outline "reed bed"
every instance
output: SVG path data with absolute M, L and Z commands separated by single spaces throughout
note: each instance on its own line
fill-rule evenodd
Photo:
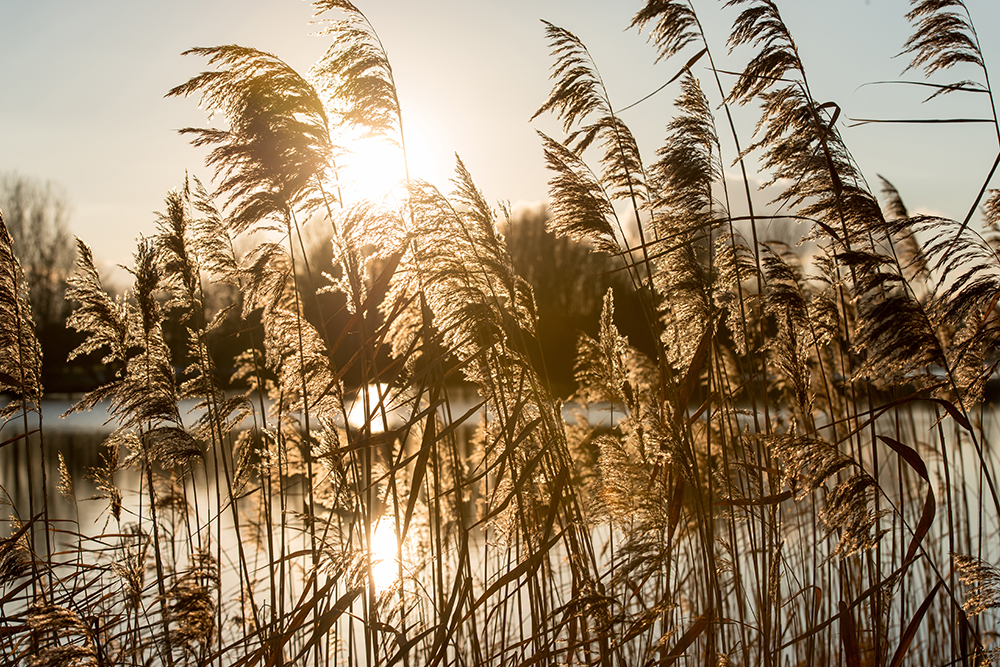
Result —
M 706 40 L 693 2 L 650 0 L 631 21 L 675 68 L 676 111 L 651 162 L 620 117 L 582 40 L 563 27 L 543 25 L 553 53 L 552 92 L 538 110 L 561 121 L 565 137 L 539 136 L 552 175 L 550 231 L 611 255 L 654 345 L 641 351 L 618 331 L 614 289 L 605 296 L 596 335 L 576 339 L 576 393 L 554 396 L 537 352 L 538 319 L 532 287 L 516 271 L 502 232 L 512 213 L 487 201 L 460 160 L 450 194 L 407 174 L 400 195 L 381 201 L 349 201 L 338 186 L 338 169 L 353 158 L 339 139 L 345 130 L 390 141 L 405 159 L 404 115 L 385 48 L 364 14 L 347 0 L 313 2 L 328 51 L 305 76 L 271 54 L 238 45 L 191 49 L 210 67 L 168 93 L 198 98 L 226 127 L 185 129 L 215 172 L 211 191 L 191 176 L 167 196 L 155 235 L 138 241 L 127 294 L 110 295 L 83 241 L 67 295 L 76 305 L 70 323 L 85 339 L 73 356 L 97 355 L 110 380 L 78 401 L 73 411 L 107 407 L 113 427 L 90 479 L 105 510 L 96 528 L 53 509 L 55 502 L 78 503 L 72 475 L 45 443 L 39 363 L 27 292 L 9 233 L 0 234 L 0 387 L 13 398 L 2 415 L 22 428 L 0 446 L 18 449 L 26 462 L 27 502 L 12 502 L 0 551 L 0 657 L 11 665 L 642 665 L 985 664 L 996 655 L 1000 552 L 992 407 L 983 397 L 997 367 L 1000 193 L 985 185 L 963 221 L 910 214 L 890 182 L 873 192 L 838 132 L 839 107 L 814 100 L 794 41 L 772 0 L 729 0 L 737 15 L 727 46 L 752 55 L 738 67 L 716 63 L 733 55 Z M 912 0 L 909 68 L 931 74 L 971 67 L 979 78 L 937 87 L 938 94 L 993 96 L 971 17 L 961 0 Z M 751 178 L 766 180 L 785 217 L 805 223 L 810 251 L 758 235 L 775 217 L 759 213 Z M 210 340 L 227 317 L 243 321 L 243 352 L 233 361 L 216 358 Z M 327 229 L 335 270 L 321 273 L 303 241 L 305 225 Z M 738 134 L 730 110 L 747 104 L 761 111 L 752 136 Z M 580 410 L 610 406 L 614 419 L 601 424 L 570 417 L 568 399 Z M 338 321 L 322 309 L 335 293 L 347 315 Z M 220 310 L 205 295 L 223 287 L 234 299 Z M 743 175 L 738 185 L 722 174 L 730 163 Z M 715 72 L 739 69 L 731 86 Z M 180 401 L 196 401 L 196 413 L 181 413 Z

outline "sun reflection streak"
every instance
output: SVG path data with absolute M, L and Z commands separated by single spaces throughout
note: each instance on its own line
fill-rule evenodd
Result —
M 397 581 L 399 574 L 399 553 L 394 522 L 390 519 L 384 517 L 375 523 L 371 536 L 370 553 L 372 569 L 372 577 L 376 590 L 380 592 L 392 587 Z

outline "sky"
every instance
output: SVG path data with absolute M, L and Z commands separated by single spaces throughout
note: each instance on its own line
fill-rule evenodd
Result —
M 193 98 L 164 98 L 165 92 L 206 68 L 202 58 L 180 55 L 186 48 L 236 43 L 272 52 L 304 74 L 329 46 L 314 35 L 311 6 L 302 0 L 174 0 L 170 3 L 121 0 L 1 0 L 0 13 L 0 170 L 58 183 L 71 206 L 70 227 L 106 266 L 129 262 L 138 235 L 152 233 L 165 194 L 182 183 L 186 172 L 210 182 L 203 154 L 176 131 L 184 126 L 206 127 L 208 117 Z M 669 80 L 688 57 L 660 64 L 645 35 L 627 27 L 642 1 L 550 0 L 358 0 L 388 51 L 398 85 L 413 174 L 446 189 L 457 152 L 490 200 L 531 203 L 545 200 L 548 180 L 537 130 L 562 139 L 560 127 L 552 118 L 529 120 L 548 95 L 551 60 L 540 18 L 572 31 L 586 43 L 618 109 L 640 99 Z M 986 96 L 955 96 L 923 104 L 924 89 L 867 83 L 899 79 L 907 60 L 896 57 L 908 35 L 907 0 L 778 0 L 778 5 L 798 44 L 814 96 L 840 104 L 843 137 L 875 190 L 879 173 L 894 182 L 911 210 L 964 218 L 998 151 L 995 131 L 988 125 L 866 125 L 848 128 L 849 118 L 918 118 L 990 115 Z M 648 163 L 654 160 L 678 90 L 676 84 L 621 115 L 636 135 Z M 735 11 L 714 0 L 695 2 L 720 68 L 740 69 L 748 52 L 727 55 L 725 42 Z M 1000 4 L 992 0 L 967 0 L 989 64 L 1000 68 Z M 738 108 L 736 119 L 747 144 L 757 112 Z M 937 77 L 939 82 L 979 76 L 967 70 Z M 708 88 L 710 74 L 700 62 L 694 70 Z M 908 72 L 905 79 L 921 80 L 921 73 Z

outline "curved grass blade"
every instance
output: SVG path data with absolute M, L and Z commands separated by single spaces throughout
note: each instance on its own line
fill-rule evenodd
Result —
M 931 590 L 921 605 L 914 614 L 902 635 L 898 646 L 889 664 L 889 667 L 901 667 L 904 658 L 917 632 L 919 625 L 930 606 L 937 592 L 943 583 L 939 580 Z
M 929 531 L 932 525 L 936 509 L 936 503 L 932 486 L 928 491 L 923 510 L 909 545 L 903 562 L 908 563 L 913 559 L 923 539 Z M 892 449 L 909 464 L 914 471 L 930 484 L 928 473 L 926 466 L 919 454 L 912 448 L 900 442 L 886 436 L 879 435 L 878 438 Z

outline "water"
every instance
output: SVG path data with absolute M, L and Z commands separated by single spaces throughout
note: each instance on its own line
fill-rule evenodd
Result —
M 46 480 L 55 513 L 60 518 L 68 518 L 64 500 L 55 501 L 58 478 L 58 459 L 61 455 L 71 476 L 81 508 L 81 525 L 97 520 L 104 509 L 92 499 L 97 491 L 91 478 L 92 471 L 102 465 L 106 450 L 101 443 L 116 427 L 106 405 L 100 405 L 94 410 L 68 414 L 75 403 L 70 400 L 47 400 L 43 402 L 41 424 L 44 432 L 46 455 Z M 892 414 L 878 420 L 878 431 L 914 448 L 925 459 L 934 488 L 941 488 L 945 481 L 942 466 L 945 454 L 949 456 L 954 479 L 964 479 L 969 500 L 975 506 L 984 492 L 988 493 L 980 478 L 980 462 L 969 434 L 947 419 L 939 425 L 936 420 L 944 413 L 932 404 L 907 407 L 902 425 L 895 422 Z M 28 465 L 38 472 L 41 461 L 38 448 L 39 415 L 29 414 L 28 423 L 32 452 L 26 452 L 23 441 L 11 442 L 0 448 L 0 485 L 11 495 L 7 498 L 15 508 L 27 508 Z M 1000 415 L 988 405 L 972 416 L 980 445 L 986 456 L 991 474 L 995 475 L 996 454 L 992 447 L 1000 435 Z M 621 409 L 604 404 L 581 412 L 578 406 L 570 403 L 563 406 L 563 417 L 573 424 L 580 414 L 593 426 L 605 429 L 622 417 Z M 480 402 L 474 391 L 453 391 L 449 396 L 451 415 L 463 415 Z M 363 402 L 359 391 L 347 402 L 348 423 L 356 427 L 363 418 Z M 411 410 L 407 404 L 388 411 L 388 425 L 391 430 L 405 424 Z M 6 442 L 24 431 L 23 422 L 19 417 L 0 428 L 0 442 Z M 200 415 L 193 401 L 184 401 L 178 406 L 184 422 L 191 425 Z M 461 429 L 461 438 L 467 441 L 481 415 L 475 413 Z M 880 474 L 896 466 L 896 455 L 884 450 Z M 125 472 L 121 481 L 137 488 L 142 484 Z M 859 453 L 866 466 L 871 464 L 870 451 Z M 377 391 L 372 387 L 368 389 L 372 404 L 377 402 Z M 752 424 L 748 416 L 739 417 L 742 427 Z M 949 450 L 944 452 L 941 444 L 942 430 Z M 248 427 L 253 421 L 248 417 L 244 424 Z
M 54 551 L 68 550 L 77 542 L 74 534 L 122 536 L 119 543 L 127 540 L 132 525 L 150 529 L 147 515 L 149 496 L 145 478 L 133 468 L 115 473 L 114 483 L 123 490 L 125 498 L 120 523 L 110 516 L 109 503 L 91 476 L 91 470 L 100 466 L 107 449 L 101 444 L 113 429 L 106 408 L 60 418 L 71 406 L 70 401 L 45 401 L 41 423 L 44 428 L 50 518 L 61 531 L 53 546 Z M 991 500 L 979 474 L 979 462 L 970 437 L 949 418 L 937 425 L 934 404 L 908 406 L 900 423 L 891 414 L 878 419 L 877 431 L 913 447 L 927 464 L 932 483 L 919 485 L 918 490 L 933 489 L 937 496 L 938 522 L 944 522 L 944 457 L 948 456 L 954 506 L 969 505 L 968 524 L 954 535 L 958 551 L 979 551 L 995 562 L 1000 546 L 996 544 L 997 518 L 991 507 Z M 221 564 L 221 586 L 226 600 L 240 599 L 239 563 L 236 554 L 240 532 L 236 530 L 222 488 L 215 486 L 216 470 L 211 456 L 205 466 L 198 466 L 194 474 L 195 484 L 184 488 L 186 500 L 196 508 L 193 529 L 165 519 L 164 527 L 176 531 L 184 548 L 183 535 L 191 529 L 200 544 L 228 555 L 229 561 Z M 28 473 L 35 471 L 36 499 L 40 499 L 40 463 L 37 433 L 30 436 L 30 455 L 20 441 L 0 447 L 0 484 L 10 493 L 9 502 L 20 511 L 22 520 L 28 518 Z M 394 563 L 383 526 L 376 529 L 376 557 L 384 562 L 377 570 L 377 592 L 390 588 Z M 1000 423 L 994 410 L 986 408 L 977 417 L 980 443 L 992 467 L 996 459 L 990 446 L 1000 432 Z M 890 500 L 895 500 L 891 481 L 902 464 L 897 456 L 883 446 L 879 454 L 879 474 Z M 509 564 L 484 562 L 484 536 L 477 534 L 470 549 L 474 570 L 482 567 L 483 581 L 489 581 L 491 566 L 500 571 Z M 56 494 L 59 453 L 63 457 L 74 484 L 75 502 L 67 501 Z M 285 593 L 287 600 L 296 600 L 305 593 L 303 569 L 287 565 L 289 580 Z M 254 549 L 252 539 L 243 541 L 252 573 L 275 567 L 264 552 Z M 608 424 L 622 413 L 606 405 L 585 415 L 592 424 Z M 450 403 L 452 415 L 463 415 L 479 402 L 473 394 L 456 396 Z M 356 618 L 339 624 L 340 636 L 363 636 L 364 624 Z M 594 544 L 615 543 L 615 534 L 604 523 L 594 528 Z M 16 421 L 0 429 L 0 442 L 6 441 L 24 428 Z M 288 495 L 288 512 L 295 512 L 306 499 L 293 488 Z M 390 429 L 406 422 L 407 410 L 395 410 L 390 413 Z M 186 424 L 198 417 L 193 401 L 180 406 Z M 478 418 L 474 415 L 459 433 L 463 443 L 467 441 Z M 253 496 L 240 501 L 243 520 L 252 515 Z M 304 530 L 285 552 L 307 548 Z M 145 585 L 149 588 L 155 585 L 151 561 L 147 561 Z M 872 462 L 870 450 L 858 454 L 870 470 Z M 906 519 L 911 529 L 918 518 L 910 508 Z M 575 418 L 574 406 L 564 407 L 565 418 Z M 151 605 L 145 612 L 155 621 L 159 612 Z M 979 506 L 983 507 L 984 530 L 980 530 Z M 29 432 L 38 427 L 37 417 L 28 423 Z M 753 421 L 744 415 L 740 424 L 749 425 Z M 553 559 L 558 559 L 561 547 L 552 550 Z M 169 535 L 161 536 L 165 544 L 173 544 Z M 36 537 L 36 548 L 43 549 L 42 541 Z M 105 541 L 113 547 L 117 542 L 109 537 Z M 791 587 L 785 593 L 788 598 L 795 592 Z M 362 401 L 355 400 L 355 413 Z M 185 556 L 177 565 L 186 566 Z

